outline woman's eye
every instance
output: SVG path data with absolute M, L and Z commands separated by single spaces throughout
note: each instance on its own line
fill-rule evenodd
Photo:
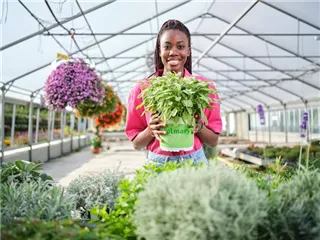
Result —
M 170 46 L 169 45 L 165 45 L 163 48 L 166 50 L 170 49 Z
M 178 47 L 179 51 L 180 50 L 184 49 L 184 47 L 185 46 L 181 45 L 179 46 Z

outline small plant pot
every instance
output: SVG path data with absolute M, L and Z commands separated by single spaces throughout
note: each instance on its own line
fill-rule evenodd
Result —
M 101 148 L 100 147 L 96 148 L 92 147 L 91 149 L 93 154 L 99 154 L 101 152 Z
M 161 140 L 160 144 L 160 148 L 165 151 L 175 152 L 182 151 L 189 151 L 193 149 L 194 143 L 194 139 L 193 128 L 187 124 L 186 124 L 181 121 L 176 125 L 171 121 L 169 120 L 166 125 L 167 126 L 163 129 L 168 133 L 165 135 L 161 135 L 162 142 Z

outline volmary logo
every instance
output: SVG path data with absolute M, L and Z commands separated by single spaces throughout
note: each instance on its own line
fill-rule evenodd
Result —
M 168 135 L 169 134 L 185 134 L 185 135 L 193 133 L 192 132 L 192 128 L 188 129 L 179 129 L 167 128 L 165 129 Z

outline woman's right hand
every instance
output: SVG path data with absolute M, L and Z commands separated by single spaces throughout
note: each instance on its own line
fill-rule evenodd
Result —
M 168 134 L 167 133 L 167 132 L 160 129 L 165 127 L 165 125 L 160 118 L 157 113 L 153 113 L 151 116 L 149 123 L 148 128 L 150 135 L 154 137 L 159 141 L 161 141 L 160 135 Z

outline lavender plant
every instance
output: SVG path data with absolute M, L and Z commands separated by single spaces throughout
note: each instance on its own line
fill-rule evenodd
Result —
M 48 221 L 55 220 L 59 220 L 67 218 L 71 218 L 71 213 L 73 202 L 73 200 L 65 195 L 63 189 L 55 186 L 51 186 L 50 183 L 39 180 L 40 181 L 26 182 L 20 183 L 15 182 L 11 182 L 7 184 L 2 184 L 1 189 L 1 220 L 2 224 L 8 224 L 15 219 L 24 218 L 35 218 Z
M 266 124 L 265 123 L 265 117 L 263 107 L 260 103 L 257 107 L 257 111 L 259 115 L 260 123 L 262 125 Z
M 76 60 L 63 63 L 58 66 L 56 70 L 52 71 L 45 83 L 45 96 L 46 100 L 51 107 L 56 110 L 63 110 L 67 106 L 75 108 L 79 104 L 84 102 L 89 103 L 94 103 L 100 105 L 103 103 L 104 94 L 105 90 L 97 74 L 93 69 L 89 68 L 88 64 L 81 59 L 74 59 Z
M 201 240 L 214 239 L 259 239 L 258 229 L 265 224 L 267 213 L 267 202 L 266 193 L 261 191 L 256 187 L 254 182 L 249 180 L 242 174 L 231 169 L 212 165 L 198 169 L 192 168 L 179 169 L 168 174 L 162 174 L 155 178 L 150 180 L 145 186 L 145 190 L 139 193 L 133 218 L 136 225 L 138 235 L 146 239 L 159 240 L 192 240 L 197 239 Z

